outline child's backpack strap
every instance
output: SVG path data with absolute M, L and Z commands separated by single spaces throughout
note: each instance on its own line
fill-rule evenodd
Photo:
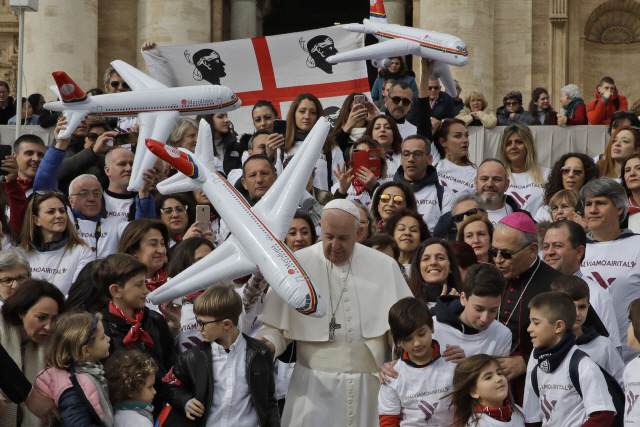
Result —
M 93 406 L 87 397 L 79 383 L 74 370 L 72 367 L 69 370 L 70 375 L 69 377 L 74 389 L 75 389 L 78 396 L 88 410 L 92 418 L 92 422 L 98 425 L 102 425 L 102 421 L 100 417 L 95 410 Z
M 437 193 L 438 203 L 440 211 L 442 211 L 443 200 L 444 192 L 444 187 L 437 183 L 436 182 L 436 187 Z
M 578 367 L 581 359 L 588 355 L 583 351 L 578 349 L 572 354 L 569 365 L 569 374 L 570 380 L 579 396 L 583 398 L 580 384 Z
M 534 391 L 537 397 L 539 397 L 540 392 L 539 391 L 538 380 L 537 376 L 538 366 L 537 364 L 532 371 L 531 374 L 531 383 Z M 529 356 L 533 358 L 533 355 Z

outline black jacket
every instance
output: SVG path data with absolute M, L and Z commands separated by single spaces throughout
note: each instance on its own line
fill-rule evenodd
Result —
M 104 171 L 105 161 L 105 155 L 96 155 L 92 147 L 84 148 L 84 138 L 73 140 L 67 149 L 65 157 L 60 166 L 57 177 L 58 181 L 58 189 L 68 196 L 69 186 L 71 181 L 82 174 L 92 174 L 98 179 L 103 189 L 109 187 L 109 180 Z
M 164 400 L 170 404 L 176 410 L 183 413 L 186 405 L 193 398 L 198 399 L 206 409 L 197 426 L 205 427 L 213 401 L 213 382 L 212 351 L 210 342 L 204 342 L 181 354 L 173 367 L 172 373 L 166 378 L 162 388 Z M 277 401 L 275 397 L 275 387 L 272 357 L 265 343 L 242 334 L 246 342 L 246 373 L 249 384 L 252 405 L 255 409 L 258 417 L 260 426 L 279 427 L 280 423 Z
M 176 345 L 170 329 L 167 322 L 159 312 L 152 311 L 145 307 L 142 323 L 142 329 L 150 335 L 155 345 L 153 349 L 146 347 L 140 339 L 133 345 L 132 349 L 140 350 L 152 356 L 158 365 L 159 369 L 156 374 L 156 378 L 154 386 L 156 390 L 162 390 L 162 379 L 174 364 L 176 357 Z M 105 334 L 111 338 L 110 345 L 110 354 L 120 350 L 128 350 L 123 343 L 124 337 L 129 333 L 131 326 L 127 321 L 111 314 L 108 309 L 109 305 L 106 305 L 101 311 L 103 317 L 102 322 L 105 330 Z M 157 393 L 152 404 L 154 405 L 154 416 L 157 416 L 162 409 L 163 403 L 161 393 Z
M 230 171 L 234 169 L 238 169 L 242 168 L 242 156 L 245 151 L 241 142 L 236 139 L 229 147 L 225 149 L 223 163 L 223 169 L 226 176 L 228 176 Z
M 438 95 L 431 112 L 431 116 L 441 121 L 446 118 L 454 118 L 456 115 L 454 107 L 454 103 L 452 97 L 448 94 L 442 91 Z
M 510 117 L 511 113 L 505 106 L 502 106 L 497 109 L 496 114 L 499 126 L 506 126 L 518 122 L 524 123 L 528 125 L 535 125 L 535 119 L 530 115 L 526 115 L 523 107 L 521 106 L 515 111 L 513 118 Z

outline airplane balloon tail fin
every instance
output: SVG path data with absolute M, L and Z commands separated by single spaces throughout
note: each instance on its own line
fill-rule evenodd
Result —
M 385 24 L 387 23 L 387 19 L 385 10 L 383 0 L 376 0 L 374 4 L 370 6 L 370 21 L 374 23 Z
M 60 97 L 63 102 L 68 103 L 81 102 L 86 100 L 87 96 L 80 88 L 65 72 L 58 71 L 52 73 L 53 76 L 59 91 Z

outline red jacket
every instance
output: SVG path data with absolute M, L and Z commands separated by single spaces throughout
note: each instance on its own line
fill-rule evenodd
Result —
M 601 97 L 596 87 L 595 94 L 595 100 L 591 102 L 587 105 L 587 117 L 590 125 L 604 125 L 609 123 L 611 115 L 617 111 L 621 111 L 628 110 L 628 103 L 626 97 L 619 95 L 617 88 L 611 97 L 606 103 L 601 101 Z

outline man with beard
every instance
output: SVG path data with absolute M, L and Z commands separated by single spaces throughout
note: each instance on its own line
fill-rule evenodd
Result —
M 201 49 L 193 55 L 191 63 L 196 68 L 193 73 L 194 79 L 198 81 L 205 80 L 214 85 L 220 85 L 220 79 L 226 76 L 226 72 L 224 66 L 226 65 L 221 59 L 219 54 L 215 51 L 211 49 Z
M 519 208 L 517 202 L 510 196 L 504 194 L 509 186 L 509 182 L 506 169 L 504 165 L 500 160 L 493 158 L 488 158 L 481 163 L 477 170 L 477 175 L 475 180 L 476 192 L 485 200 L 488 217 L 491 222 L 494 226 L 503 218 L 507 215 L 516 212 L 522 212 L 531 217 L 531 214 L 527 211 Z

